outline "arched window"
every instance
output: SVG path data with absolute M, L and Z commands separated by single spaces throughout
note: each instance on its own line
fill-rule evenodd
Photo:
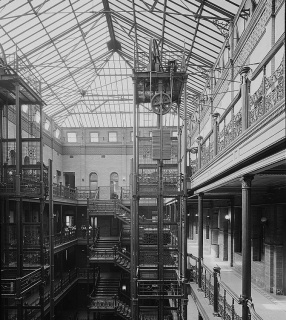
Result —
M 96 173 L 95 172 L 91 172 L 89 176 L 89 184 L 90 190 L 97 190 L 98 188 L 98 177 Z
M 116 172 L 112 172 L 110 176 L 110 198 L 113 199 L 117 199 L 119 195 L 119 178 L 117 173 Z
M 29 165 L 30 163 L 30 158 L 27 156 L 25 156 L 24 159 L 24 165 Z

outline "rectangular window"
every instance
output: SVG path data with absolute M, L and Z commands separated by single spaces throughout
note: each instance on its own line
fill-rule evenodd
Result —
M 97 132 L 91 132 L 90 135 L 90 142 L 99 142 L 99 133 Z
M 134 131 L 130 132 L 130 141 L 133 142 L 133 132 Z
M 178 132 L 176 131 L 172 131 L 172 137 L 178 137 Z
M 108 139 L 109 142 L 117 142 L 117 132 L 109 132 Z
M 67 141 L 70 142 L 77 142 L 77 140 L 76 133 L 74 132 L 68 132 L 67 135 Z

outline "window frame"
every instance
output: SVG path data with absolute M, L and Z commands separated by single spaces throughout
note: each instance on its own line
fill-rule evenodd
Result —
M 66 138 L 67 136 L 67 142 L 70 143 L 76 143 L 77 141 L 77 132 L 67 132 Z M 70 140 L 69 134 L 74 134 L 75 136 L 75 141 L 70 141 L 69 138 Z
M 118 132 L 116 131 L 109 131 L 108 134 L 108 142 L 118 142 Z M 115 136 L 116 140 L 112 140 L 110 136 L 111 134 L 115 134 Z
M 98 143 L 99 141 L 99 132 L 90 132 L 89 134 L 90 142 L 94 143 Z M 93 138 L 96 138 L 91 136 L 93 135 L 91 134 L 97 134 L 97 141 L 93 141 Z

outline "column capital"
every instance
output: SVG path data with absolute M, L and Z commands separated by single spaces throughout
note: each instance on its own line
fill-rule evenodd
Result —
M 220 113 L 216 113 L 218 112 L 214 113 L 213 112 L 212 116 L 214 120 L 218 120 L 217 119 L 220 115 Z
M 242 176 L 239 180 L 240 180 L 242 184 L 242 188 L 250 188 L 251 186 L 251 182 L 254 178 L 254 175 L 244 175 L 246 176 Z
M 251 68 L 247 66 L 245 66 L 241 68 L 239 72 L 241 76 L 245 75 L 249 72 Z
M 250 80 L 251 76 L 249 78 L 249 73 L 251 69 L 250 67 L 246 66 L 244 67 L 242 67 L 239 72 L 241 76 L 241 85 L 249 85 Z

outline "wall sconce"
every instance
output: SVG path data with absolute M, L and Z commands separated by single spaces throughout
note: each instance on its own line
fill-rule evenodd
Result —
M 265 217 L 261 217 L 261 223 L 263 224 L 267 224 L 265 223 L 269 220 Z
M 127 289 L 125 284 L 123 284 L 122 287 L 122 291 L 126 291 L 126 289 Z
M 230 219 L 230 215 L 228 213 L 226 216 L 225 214 L 225 218 L 228 222 Z
M 195 154 L 199 153 L 198 152 L 198 147 L 194 147 L 190 148 L 189 152 L 190 150 L 190 153 Z

